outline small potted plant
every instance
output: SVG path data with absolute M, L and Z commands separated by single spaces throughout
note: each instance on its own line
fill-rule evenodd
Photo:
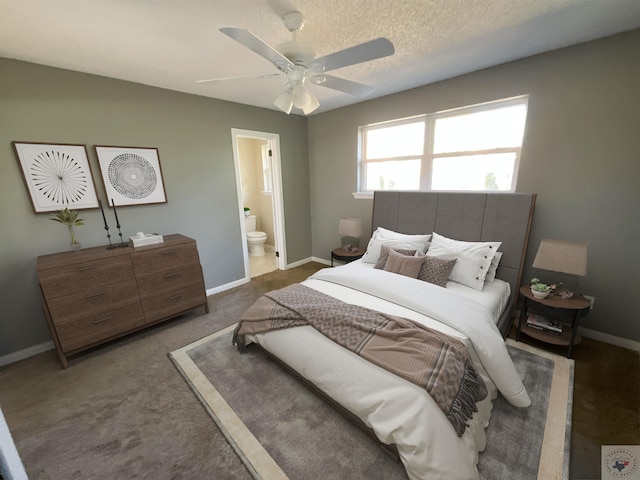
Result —
M 249 215 L 250 217 L 250 208 L 248 207 L 244 207 L 244 215 L 248 217 Z
M 537 298 L 541 299 L 545 298 L 554 290 L 556 286 L 543 283 L 537 278 L 532 278 L 530 287 L 533 295 Z
M 66 206 L 65 208 L 57 212 L 51 220 L 61 223 L 65 224 L 68 228 L 70 234 L 71 240 L 70 246 L 73 251 L 79 251 L 81 247 L 80 243 L 77 240 L 73 227 L 75 226 L 84 225 L 84 220 L 78 218 L 79 213 L 74 210 L 69 210 Z

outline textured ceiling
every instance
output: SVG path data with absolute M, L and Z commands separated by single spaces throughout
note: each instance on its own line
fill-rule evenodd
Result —
M 286 12 L 296 10 L 305 14 L 305 26 L 298 39 L 314 48 L 319 57 L 383 35 L 395 44 L 396 55 L 332 71 L 332 75 L 371 86 L 375 90 L 366 97 L 356 97 L 314 85 L 309 87 L 322 104 L 316 113 L 419 86 L 520 58 L 640 27 L 640 0 L 227 0 L 0 0 L 0 56 L 116 78 L 164 88 L 273 109 L 273 100 L 284 88 L 284 79 L 247 79 L 209 84 L 196 84 L 197 79 L 277 73 L 272 64 L 219 32 L 220 27 L 246 28 L 274 47 L 292 39 L 281 18 Z

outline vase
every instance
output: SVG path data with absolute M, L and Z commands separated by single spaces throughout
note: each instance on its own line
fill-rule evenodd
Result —
M 81 244 L 78 242 L 72 225 L 68 225 L 69 232 L 71 237 L 70 249 L 74 252 L 79 252 L 81 248 Z
M 550 291 L 546 291 L 544 292 L 531 289 L 531 291 L 534 297 L 539 299 L 543 299 L 547 297 L 550 293 Z

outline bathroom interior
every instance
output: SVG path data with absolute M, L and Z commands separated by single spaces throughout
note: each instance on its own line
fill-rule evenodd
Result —
M 272 189 L 271 161 L 268 155 L 269 145 L 267 140 L 243 137 L 239 137 L 237 141 L 242 193 L 245 211 L 246 233 L 245 240 L 248 244 L 248 248 L 251 278 L 270 272 L 277 269 L 277 261 L 275 251 L 275 230 L 273 198 Z

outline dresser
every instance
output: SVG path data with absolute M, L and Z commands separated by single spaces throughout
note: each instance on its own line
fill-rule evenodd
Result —
M 43 299 L 43 308 L 61 364 L 66 369 L 68 356 L 200 307 L 208 314 L 208 308 L 201 265 L 195 240 L 178 234 L 164 236 L 164 243 L 136 248 L 132 247 L 109 249 L 101 247 L 83 249 L 79 252 L 66 252 L 41 256 L 37 259 L 37 272 Z

